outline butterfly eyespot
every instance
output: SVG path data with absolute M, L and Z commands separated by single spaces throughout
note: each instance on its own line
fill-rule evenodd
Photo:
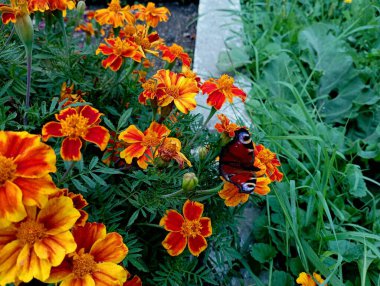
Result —
M 239 136 L 239 141 L 244 144 L 250 144 L 251 142 L 252 141 L 250 136 L 249 133 L 247 133 L 243 132 L 245 133 L 240 133 Z
M 242 188 L 243 192 L 251 192 L 255 189 L 256 185 L 256 184 L 251 182 L 247 182 L 242 184 Z

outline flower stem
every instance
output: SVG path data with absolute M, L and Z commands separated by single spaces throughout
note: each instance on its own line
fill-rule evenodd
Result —
M 207 125 L 213 116 L 217 111 L 214 107 L 212 107 L 209 114 L 207 118 L 203 124 L 201 128 L 202 129 L 199 129 L 192 139 L 188 144 L 188 145 L 192 145 L 196 139 L 197 139 L 203 130 Z
M 195 191 L 195 194 L 204 196 L 202 195 L 214 194 L 220 191 L 224 184 L 225 183 L 222 183 L 217 186 L 213 188 L 207 190 L 203 190 Z
M 27 84 L 26 89 L 25 108 L 25 112 L 23 120 L 24 126 L 25 126 L 28 124 L 27 113 L 29 109 L 30 105 L 30 99 L 31 81 L 32 62 L 32 50 L 30 50 L 26 49 L 27 59 Z
M 139 62 L 133 61 L 133 62 L 130 66 L 126 73 L 118 80 L 118 83 L 120 83 L 132 73 L 135 68 L 136 70 L 137 65 L 138 67 Z
M 71 161 L 70 165 L 69 166 L 66 170 L 65 172 L 58 182 L 57 186 L 58 185 L 61 184 L 66 178 L 72 169 L 74 168 L 76 161 Z
M 162 195 L 161 198 L 166 198 L 178 195 L 179 194 L 185 193 L 184 192 L 184 190 L 182 189 L 180 190 L 179 190 L 175 192 L 165 195 Z

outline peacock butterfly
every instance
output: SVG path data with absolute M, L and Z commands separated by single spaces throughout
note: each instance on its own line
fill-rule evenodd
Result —
M 229 182 L 237 186 L 242 193 L 252 193 L 256 185 L 256 173 L 259 169 L 254 166 L 254 149 L 251 137 L 248 131 L 244 128 L 241 128 L 237 130 L 236 129 L 234 138 L 226 145 L 222 149 L 219 158 L 219 171 L 221 176 Z

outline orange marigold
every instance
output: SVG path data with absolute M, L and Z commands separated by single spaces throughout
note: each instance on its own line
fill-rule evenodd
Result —
M 71 107 L 61 110 L 58 114 L 54 115 L 59 122 L 50 122 L 44 125 L 42 129 L 42 137 L 45 142 L 51 137 L 65 137 L 62 143 L 60 153 L 63 160 L 70 161 L 79 161 L 82 156 L 80 150 L 82 146 L 82 139 L 95 144 L 103 151 L 106 147 L 110 136 L 107 129 L 99 125 L 101 114 L 98 110 L 88 105 L 72 108 Z
M 66 83 L 67 82 L 64 82 L 61 87 L 60 97 L 60 101 L 67 100 L 63 106 L 67 106 L 67 105 L 79 102 L 85 102 L 85 99 L 84 101 L 83 96 L 86 94 L 78 90 L 75 93 L 74 90 L 74 84 L 68 87 Z
M 105 40 L 108 45 L 101 43 L 96 51 L 97 56 L 100 52 L 101 53 L 108 56 L 107 58 L 102 61 L 102 65 L 105 69 L 109 67 L 114 71 L 119 70 L 123 62 L 123 58 L 131 58 L 137 62 L 141 62 L 143 55 L 138 49 L 138 45 L 128 40 L 124 40 L 119 37 L 116 38 L 109 38 Z
M 320 284 L 322 284 L 324 281 L 320 275 L 316 273 L 313 273 L 313 275 L 314 279 L 311 276 L 311 275 L 304 272 L 302 272 L 301 274 L 300 272 L 298 279 L 297 277 L 296 283 L 303 286 L 315 286 L 317 285 L 315 281 L 314 280 L 315 280 Z
M 142 84 L 143 91 L 140 94 L 138 100 L 140 103 L 145 104 L 147 103 L 147 100 L 152 100 L 157 98 L 157 80 L 155 79 L 148 79 L 147 81 Z
M 156 8 L 155 3 L 149 2 L 146 7 L 144 5 L 140 4 L 134 5 L 132 6 L 132 10 L 137 10 L 136 14 L 136 18 L 140 20 L 144 21 L 148 24 L 147 25 L 155 28 L 158 24 L 160 22 L 167 22 L 168 20 L 168 15 L 170 15 L 170 11 L 167 8 L 163 7 Z
M 183 168 L 185 163 L 190 167 L 192 166 L 191 163 L 181 151 L 181 142 L 176 138 L 169 137 L 164 139 L 163 143 L 159 146 L 158 151 L 158 155 L 162 160 L 167 162 L 172 160 L 173 159 L 179 164 L 180 168 Z
M 175 210 L 168 210 L 165 215 L 160 221 L 160 226 L 163 226 L 169 233 L 164 240 L 162 244 L 171 256 L 177 256 L 183 252 L 187 244 L 191 254 L 195 256 L 199 256 L 199 254 L 207 248 L 207 242 L 205 238 L 212 235 L 211 219 L 207 217 L 202 217 L 204 206 L 202 203 L 187 200 L 183 207 L 183 216 Z
M 157 79 L 157 88 L 158 106 L 166 106 L 172 103 L 183 113 L 187 113 L 191 110 L 195 109 L 196 105 L 195 97 L 199 90 L 197 84 L 196 80 L 190 78 L 186 78 L 184 75 L 175 73 L 169 70 L 160 70 L 152 77 Z
M 41 142 L 40 136 L 34 135 L 24 132 L 0 131 L 0 227 L 8 225 L 11 222 L 17 222 L 25 218 L 27 214 L 25 206 L 34 206 L 43 207 L 48 202 L 48 196 L 57 192 L 56 187 L 49 173 L 56 172 L 56 157 L 53 149 L 49 146 Z
M 108 4 L 108 8 L 100 9 L 95 11 L 94 19 L 101 25 L 107 24 L 111 25 L 115 28 L 119 27 L 123 27 L 127 23 L 132 24 L 135 22 L 135 18 L 131 11 L 129 4 L 122 8 L 119 0 L 113 0 Z
M 122 236 L 116 232 L 106 233 L 106 228 L 104 224 L 98 223 L 87 223 L 83 226 L 77 226 L 73 228 L 72 233 L 77 246 L 70 254 L 66 256 L 64 260 L 59 266 L 52 268 L 50 276 L 46 282 L 52 283 L 56 283 L 60 281 L 62 285 L 70 286 L 81 285 L 121 285 L 127 280 L 127 273 L 122 266 L 118 265 L 125 257 L 128 252 L 128 248 L 123 242 Z
M 170 63 L 174 62 L 177 59 L 181 60 L 184 66 L 190 67 L 191 63 L 191 59 L 188 54 L 184 52 L 183 47 L 174 43 L 169 47 L 165 45 L 159 45 L 157 48 L 163 53 L 162 55 L 162 59 Z
M 215 79 L 211 78 L 202 84 L 201 89 L 204 94 L 208 94 L 207 103 L 208 105 L 212 106 L 217 110 L 219 110 L 225 102 L 226 98 L 231 104 L 233 101 L 233 97 L 236 96 L 241 98 L 244 103 L 246 97 L 246 93 L 234 85 L 234 79 L 229 76 L 224 74 L 219 79 Z
M 75 31 L 81 31 L 85 32 L 87 37 L 90 37 L 95 36 L 95 31 L 93 26 L 92 23 L 88 22 L 84 22 L 86 23 L 80 24 L 77 28 L 76 26 Z
M 230 121 L 225 114 L 218 114 L 217 116 L 221 123 L 216 123 L 215 128 L 218 132 L 223 133 L 223 132 L 227 133 L 229 137 L 234 137 L 235 135 L 235 131 L 241 128 L 241 127 L 234 123 L 230 123 Z
M 29 282 L 34 278 L 44 281 L 48 278 L 52 267 L 60 265 L 64 259 L 66 254 L 74 251 L 77 246 L 70 231 L 81 214 L 74 208 L 72 200 L 67 197 L 51 198 L 44 207 L 40 210 L 35 207 L 27 207 L 27 217 L 23 220 L 17 223 L 13 223 L 7 227 L 0 229 L 0 286 L 17 281 Z
M 255 158 L 257 158 L 264 166 L 265 164 L 266 175 L 273 181 L 281 181 L 283 177 L 283 173 L 280 172 L 277 167 L 281 166 L 281 164 L 277 158 L 276 154 L 272 152 L 271 151 L 260 144 L 261 145 L 256 145 L 254 149 Z
M 147 130 L 142 132 L 134 125 L 129 126 L 127 129 L 120 133 L 119 139 L 126 142 L 130 144 L 127 148 L 120 153 L 120 157 L 125 159 L 127 164 L 131 164 L 133 159 L 134 158 L 138 158 L 137 163 L 141 169 L 146 169 L 149 161 L 150 163 L 154 157 L 153 153 L 154 153 L 156 148 L 161 145 L 165 137 L 169 135 L 170 131 L 165 125 L 160 124 L 156 122 L 152 122 Z
M 124 282 L 123 286 L 142 286 L 142 282 L 140 278 L 138 277 L 140 276 L 134 275 L 132 279 L 130 279 L 132 275 L 127 271 L 127 279 L 129 279 L 125 282 Z
M 29 0 L 29 10 L 32 11 L 37 11 L 41 12 L 59 10 L 63 11 L 63 16 L 66 16 L 66 11 L 67 9 L 71 10 L 75 8 L 75 1 L 69 0 Z
M 9 5 L 0 3 L 0 12 L 2 15 L 2 20 L 3 24 L 8 24 L 9 22 L 16 23 L 16 19 L 21 18 L 25 15 L 29 15 L 28 2 L 25 0 L 11 0 L 11 4 Z

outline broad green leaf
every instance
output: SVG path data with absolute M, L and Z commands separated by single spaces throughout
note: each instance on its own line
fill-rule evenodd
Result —
M 351 164 L 347 164 L 345 173 L 346 175 L 346 180 L 348 184 L 350 194 L 354 196 L 355 197 L 363 197 L 367 194 L 368 190 L 364 181 L 362 172 L 359 166 Z
M 255 243 L 251 250 L 251 254 L 254 259 L 262 263 L 268 262 L 272 259 L 277 255 L 277 250 L 272 246 L 268 244 L 262 243 Z

